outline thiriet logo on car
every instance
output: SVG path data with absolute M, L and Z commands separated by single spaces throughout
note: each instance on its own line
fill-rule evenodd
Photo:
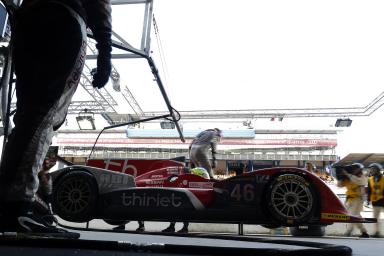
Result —
M 136 194 L 135 192 L 131 194 L 125 193 L 122 194 L 122 203 L 124 206 L 128 206 L 133 207 L 133 206 L 144 207 L 180 207 L 182 204 L 182 198 L 172 193 L 170 196 L 164 196 L 159 194 L 159 193 L 148 195 L 146 193 L 142 194 Z

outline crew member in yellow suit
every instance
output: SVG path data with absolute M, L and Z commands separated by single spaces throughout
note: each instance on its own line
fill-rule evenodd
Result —
M 345 171 L 346 167 L 342 172 L 345 178 L 339 179 L 337 185 L 340 187 L 346 187 L 346 200 L 345 205 L 348 211 L 353 215 L 357 216 L 361 216 L 360 214 L 363 209 L 364 200 L 365 192 L 365 187 L 367 184 L 367 178 L 363 172 L 364 166 L 359 163 L 355 163 L 347 167 L 349 172 Z M 365 227 L 362 223 L 349 223 L 347 227 L 346 236 L 350 236 L 352 233 L 354 227 L 357 227 L 361 233 L 360 237 L 365 238 L 370 238 Z
M 370 176 L 368 180 L 368 187 L 367 191 L 368 195 L 367 199 L 368 203 L 372 203 L 373 209 L 373 217 L 377 219 L 377 223 L 375 224 L 375 228 L 374 232 L 373 237 L 380 237 L 380 214 L 384 209 L 384 178 L 382 172 L 383 168 L 380 164 L 376 163 L 369 164 L 370 172 Z

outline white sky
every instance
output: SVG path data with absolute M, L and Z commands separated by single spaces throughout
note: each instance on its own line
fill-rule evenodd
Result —
M 156 37 L 152 36 L 152 44 L 153 56 L 160 71 L 168 94 L 174 107 L 178 110 L 201 110 L 279 108 L 348 107 L 364 107 L 384 90 L 384 1 L 348 0 L 186 0 L 154 0 L 154 13 L 157 23 L 166 65 L 166 71 L 159 58 L 159 52 Z M 368 118 L 353 118 L 352 126 L 339 135 L 338 153 L 342 156 L 350 152 L 384 152 L 382 127 L 384 114 L 384 109 L 380 109 Z M 163 101 L 149 71 L 144 71 L 145 63 L 135 60 L 113 61 L 122 77 L 122 82 L 128 86 L 144 111 L 165 110 Z M 141 5 L 113 6 L 113 22 L 114 30 L 132 45 L 139 47 L 141 32 L 141 20 L 143 13 Z M 319 125 L 313 129 L 321 129 L 333 124 L 336 118 L 324 119 L 297 119 L 295 125 L 299 128 L 308 124 Z

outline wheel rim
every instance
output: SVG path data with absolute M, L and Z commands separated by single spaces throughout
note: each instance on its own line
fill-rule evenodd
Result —
M 286 179 L 278 182 L 273 188 L 271 192 L 271 203 L 274 210 L 279 216 L 285 219 L 301 220 L 307 216 L 311 212 L 313 203 L 313 199 L 312 194 L 308 186 L 303 182 L 299 180 L 295 179 Z
M 70 178 L 62 183 L 58 192 L 57 200 L 60 207 L 63 211 L 69 214 L 76 214 L 86 210 L 90 203 L 91 197 L 91 189 L 90 184 L 83 179 L 74 178 Z

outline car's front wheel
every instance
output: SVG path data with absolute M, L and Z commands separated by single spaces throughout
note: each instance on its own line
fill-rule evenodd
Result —
M 78 171 L 74 170 L 65 174 L 54 184 L 53 188 L 52 207 L 55 214 L 68 221 L 83 222 L 91 220 L 97 205 L 98 191 L 97 183 L 93 175 L 85 171 Z

